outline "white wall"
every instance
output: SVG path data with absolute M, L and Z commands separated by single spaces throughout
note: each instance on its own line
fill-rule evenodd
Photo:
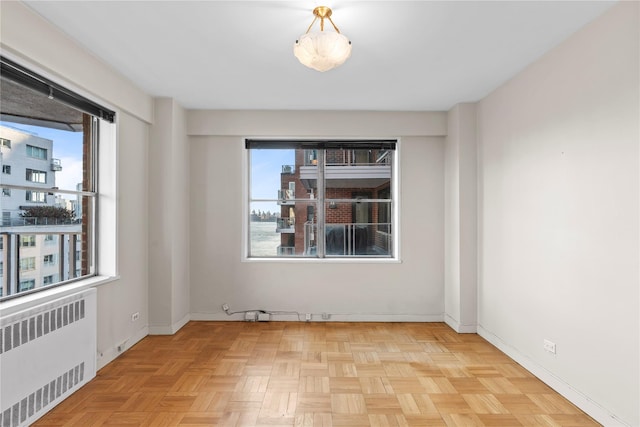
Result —
M 639 359 L 639 161 L 639 88 L 638 2 L 621 2 L 480 102 L 478 123 L 481 142 L 480 167 L 480 241 L 481 255 L 479 295 L 479 332 L 574 400 L 582 402 L 606 425 L 615 425 L 611 413 L 627 425 L 640 426 Z M 556 356 L 542 350 L 544 338 L 557 343 Z
M 212 136 L 191 136 L 191 318 L 206 319 L 228 319 L 220 310 L 223 303 L 230 303 L 232 310 L 257 309 L 295 311 L 306 313 L 331 313 L 333 320 L 443 320 L 444 210 L 444 144 L 445 114 L 301 112 L 190 112 L 188 131 L 192 135 L 210 132 Z M 379 137 L 401 137 L 399 150 L 401 221 L 400 245 L 401 263 L 366 263 L 340 262 L 318 263 L 301 261 L 255 262 L 241 262 L 243 218 L 242 212 L 244 141 L 242 136 L 308 136 L 322 122 L 322 133 L 314 136 Z M 397 134 L 382 134 L 377 128 L 385 129 L 385 121 L 396 127 Z M 425 136 L 403 136 L 418 133 Z
M 155 120 L 151 130 L 151 138 L 149 146 L 150 177 L 149 182 L 149 281 L 150 332 L 156 334 L 173 334 L 189 320 L 189 207 L 189 148 L 187 141 L 185 126 L 185 112 L 174 100 L 166 98 L 157 98 L 155 102 Z
M 106 248 L 113 247 L 108 259 L 102 260 L 100 270 L 117 279 L 98 288 L 98 369 L 117 355 L 117 347 L 121 345 L 127 348 L 147 334 L 148 316 L 147 285 L 148 247 L 147 219 L 148 127 L 153 115 L 153 100 L 130 82 L 88 53 L 78 44 L 19 2 L 2 2 L 0 33 L 2 53 L 14 60 L 112 108 L 117 111 L 117 147 L 104 147 L 109 154 L 100 160 L 105 166 L 101 172 L 101 188 L 109 188 L 101 203 L 102 207 L 116 203 L 117 208 L 110 217 L 104 216 L 101 228 L 111 228 L 110 232 L 101 234 L 100 246 Z M 133 312 L 140 312 L 140 319 L 133 324 L 130 317 Z
M 477 155 L 476 104 L 458 104 L 448 113 L 445 161 L 445 277 L 444 291 L 445 322 L 458 332 L 472 333 L 477 331 L 477 208 Z

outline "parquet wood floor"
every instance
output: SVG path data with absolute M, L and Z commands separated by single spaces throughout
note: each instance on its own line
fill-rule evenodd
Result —
M 395 323 L 191 322 L 173 336 L 148 336 L 117 359 L 99 371 L 96 378 L 39 420 L 34 426 L 324 426 L 547 426 L 598 426 L 595 421 L 476 334 L 458 334 L 442 323 Z

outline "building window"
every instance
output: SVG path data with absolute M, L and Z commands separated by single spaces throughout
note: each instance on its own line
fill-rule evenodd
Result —
M 12 271 L 5 276 L 3 301 L 20 296 L 21 292 L 39 290 L 43 285 L 56 286 L 75 279 L 96 275 L 96 237 L 99 221 L 97 207 L 97 167 L 100 151 L 111 155 L 113 150 L 106 145 L 99 150 L 99 135 L 106 135 L 110 140 L 116 129 L 110 124 L 116 122 L 114 112 L 4 57 L 0 57 L 2 65 L 1 84 L 12 90 L 3 91 L 2 117 L 0 121 L 0 138 L 12 142 L 10 151 L 3 150 L 3 162 L 35 166 L 33 159 L 43 160 L 40 166 L 26 169 L 24 182 L 11 184 L 20 186 L 23 191 L 14 191 L 10 197 L 23 199 L 2 205 L 3 224 L 18 227 L 36 227 L 35 236 L 21 236 L 19 240 L 6 239 L 5 256 Z M 34 259 L 18 257 L 21 251 L 11 245 L 34 246 L 36 239 L 48 245 L 47 255 L 40 253 Z M 42 276 L 40 265 L 36 268 L 35 259 L 44 261 L 45 265 L 64 265 L 59 274 Z M 51 158 L 54 153 L 61 153 L 72 167 L 66 168 L 60 160 Z M 29 276 L 35 279 L 22 280 L 20 270 L 35 269 Z M 17 207 L 22 208 L 26 217 L 12 217 Z M 83 254 L 79 262 L 72 258 L 78 250 Z M 12 185 L 0 183 L 3 191 L 12 189 Z M 105 180 L 107 191 L 112 191 L 111 181 Z M 25 201 L 39 204 L 22 207 Z M 33 112 L 27 118 L 23 111 Z
M 11 149 L 11 141 L 8 139 L 4 138 L 0 138 L 0 147 L 5 147 L 9 149 Z
M 26 152 L 28 157 L 30 157 L 43 160 L 47 160 L 47 149 L 30 145 L 26 145 Z
M 34 235 L 21 235 L 20 238 L 20 247 L 35 247 L 36 245 L 36 236 Z
M 35 279 L 30 279 L 26 280 L 21 280 L 19 284 L 19 292 L 22 292 L 34 289 L 35 287 Z
M 36 266 L 36 258 L 34 257 L 26 257 L 20 259 L 20 271 L 26 271 L 35 270 Z
M 46 183 L 47 177 L 47 173 L 43 171 L 36 170 L 30 169 L 26 169 L 26 175 L 25 179 L 28 181 L 38 183 Z
M 396 141 L 280 141 L 247 139 L 246 144 L 249 154 L 248 222 L 247 253 L 248 258 L 281 257 L 331 258 L 395 258 L 394 205 L 397 201 L 394 176 L 397 172 L 395 158 Z
M 2 191 L 2 196 L 7 197 L 11 197 L 11 189 L 7 188 L 3 188 Z
M 46 193 L 44 192 L 39 191 L 27 190 L 25 193 L 25 200 L 28 201 L 36 203 L 46 203 Z
M 2 173 L 5 174 L 11 174 L 11 165 L 2 165 Z
M 3 276 L 4 274 L 4 272 L 3 261 L 0 261 L 0 276 Z

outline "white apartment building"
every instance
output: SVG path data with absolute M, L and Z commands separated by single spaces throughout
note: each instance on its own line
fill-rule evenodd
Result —
M 59 160 L 52 158 L 53 148 L 53 141 L 29 133 L 5 126 L 0 126 L 0 136 L 2 143 L 0 162 L 2 168 L 1 183 L 10 185 L 49 188 L 55 187 L 55 172 L 62 169 Z M 55 197 L 52 193 L 3 188 L 1 201 L 3 226 L 19 220 L 22 206 L 54 205 Z

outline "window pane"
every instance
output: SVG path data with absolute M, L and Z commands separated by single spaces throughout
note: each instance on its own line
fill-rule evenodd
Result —
M 390 206 L 390 202 L 367 202 L 355 201 L 353 202 L 326 202 L 325 248 L 327 256 L 383 256 L 387 257 L 392 255 L 392 241 L 389 233 L 380 231 L 380 226 L 391 230 L 391 223 L 381 223 L 378 218 L 379 210 L 381 206 L 385 208 Z
M 68 194 L 53 194 L 57 206 L 45 206 L 22 211 L 22 216 L 6 220 L 0 230 L 2 245 L 0 252 L 1 256 L 20 253 L 19 259 L 11 263 L 16 270 L 2 276 L 3 296 L 9 296 L 23 291 L 35 289 L 80 277 L 93 275 L 95 271 L 93 264 L 93 229 L 91 225 L 94 205 L 94 196 L 73 196 L 73 200 Z M 83 206 L 89 208 L 87 213 L 83 210 Z M 29 234 L 22 234 L 27 229 Z
M 251 231 L 249 256 L 346 257 L 393 257 L 392 216 L 392 182 L 393 150 L 379 149 L 310 149 L 280 150 L 279 149 L 250 149 L 251 173 L 250 204 L 253 212 L 261 202 L 273 209 L 273 202 L 278 204 L 275 232 L 281 236 L 274 256 L 272 243 L 268 255 L 262 255 L 257 246 L 257 222 L 259 215 L 255 212 L 251 213 Z M 324 198 L 325 203 L 319 216 L 318 200 Z M 287 153 L 286 157 L 279 157 L 275 154 Z M 277 200 L 272 201 L 275 187 Z M 322 236 L 318 243 L 318 232 Z
M 249 238 L 250 242 L 249 248 L 250 256 L 259 257 L 273 257 L 277 256 L 277 249 L 280 244 L 280 234 L 276 231 L 277 227 L 281 225 L 276 203 L 256 202 L 251 204 L 250 209 Z
M 17 292 L 34 289 L 83 276 L 90 274 L 93 268 L 89 266 L 86 252 L 82 248 L 82 235 L 79 227 L 67 227 L 68 232 L 55 235 L 55 241 L 61 244 L 49 244 L 48 235 L 44 234 L 30 235 L 20 235 L 17 239 L 20 243 L 20 257 L 18 263 L 17 280 Z M 3 282 L 4 295 L 10 295 L 15 293 L 14 285 L 7 282 L 5 273 L 2 278 Z M 29 285 L 28 289 L 22 284 L 33 281 L 33 286 Z M 3 240 L 10 239 L 12 235 L 3 235 Z M 7 288 L 11 292 L 6 292 Z
M 46 179 L 47 173 L 44 171 L 40 171 L 27 168 L 26 171 L 26 180 L 31 182 L 40 183 L 46 183 Z

